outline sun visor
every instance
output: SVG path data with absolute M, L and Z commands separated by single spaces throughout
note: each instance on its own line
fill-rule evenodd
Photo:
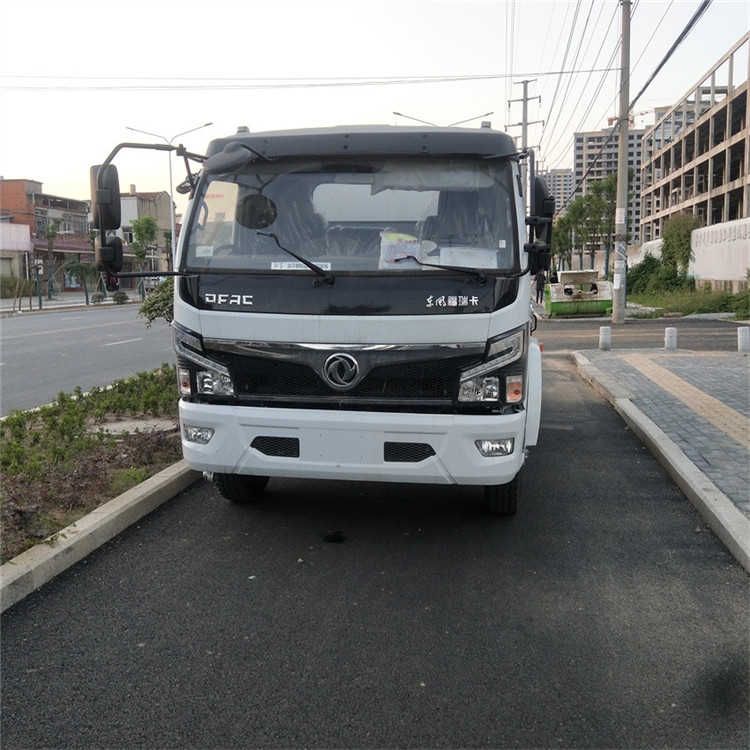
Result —
M 438 163 L 412 162 L 407 165 L 402 161 L 387 162 L 382 170 L 374 175 L 371 192 L 376 194 L 385 190 L 448 191 L 470 191 L 493 186 L 494 180 L 487 166 L 464 161 L 456 162 L 452 165 L 442 162 Z

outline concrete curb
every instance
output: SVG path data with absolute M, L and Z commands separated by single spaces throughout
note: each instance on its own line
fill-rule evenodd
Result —
M 750 521 L 725 494 L 720 491 L 693 463 L 675 443 L 650 419 L 635 406 L 627 389 L 603 373 L 580 352 L 572 352 L 572 357 L 580 376 L 608 401 L 638 437 L 664 467 L 681 490 L 695 507 L 714 532 L 746 571 L 750 572 Z
M 101 506 L 52 537 L 45 543 L 38 544 L 0 567 L 0 612 L 4 611 L 72 565 L 79 561 L 110 539 L 201 478 L 201 473 L 190 469 L 184 459 Z

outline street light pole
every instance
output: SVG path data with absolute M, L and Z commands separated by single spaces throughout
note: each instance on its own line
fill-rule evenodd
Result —
M 393 110 L 393 114 L 399 117 L 412 120 L 417 122 L 435 127 L 439 127 L 434 123 L 430 122 L 401 113 Z M 467 123 L 477 119 L 483 118 L 495 113 L 493 112 L 489 112 L 482 115 L 476 116 L 447 125 L 446 127 L 452 127 Z
M 175 208 L 173 194 L 172 157 L 172 151 L 168 151 L 169 165 L 169 184 L 170 206 L 171 232 L 171 270 L 174 269 L 176 238 L 176 229 Z M 182 136 L 212 125 L 212 121 L 183 132 L 176 134 L 170 140 L 165 136 L 127 126 L 126 129 L 142 134 L 151 136 L 165 141 L 167 145 L 172 146 L 174 140 Z

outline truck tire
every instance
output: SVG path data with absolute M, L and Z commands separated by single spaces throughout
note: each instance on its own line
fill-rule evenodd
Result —
M 264 491 L 269 481 L 269 477 L 251 475 L 216 473 L 214 477 L 214 481 L 221 495 L 234 503 L 245 504 L 257 501 Z
M 521 492 L 522 480 L 522 468 L 515 477 L 508 484 L 486 486 L 484 491 L 486 507 L 490 513 L 501 515 L 512 515 L 516 514 L 518 501 Z

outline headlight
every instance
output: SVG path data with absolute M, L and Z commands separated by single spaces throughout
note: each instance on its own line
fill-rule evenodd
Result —
M 174 348 L 178 358 L 178 381 L 181 395 L 188 396 L 196 394 L 220 396 L 234 396 L 235 392 L 229 371 L 225 366 L 208 358 L 202 354 L 202 342 L 198 336 L 177 326 L 173 326 L 173 336 Z
M 523 329 L 507 336 L 490 341 L 486 361 L 463 372 L 459 384 L 458 401 L 466 403 L 475 402 L 490 402 L 519 403 L 524 398 L 523 375 L 517 372 L 517 365 L 511 373 L 504 374 L 499 370 L 521 359 L 525 352 L 525 335 Z
M 220 372 L 216 370 L 201 370 L 196 373 L 196 387 L 197 393 L 222 396 L 234 396 L 234 390 L 233 385 L 228 373 Z
M 459 388 L 459 401 L 466 402 L 499 401 L 499 379 L 496 377 L 486 377 L 466 380 L 461 382 Z

